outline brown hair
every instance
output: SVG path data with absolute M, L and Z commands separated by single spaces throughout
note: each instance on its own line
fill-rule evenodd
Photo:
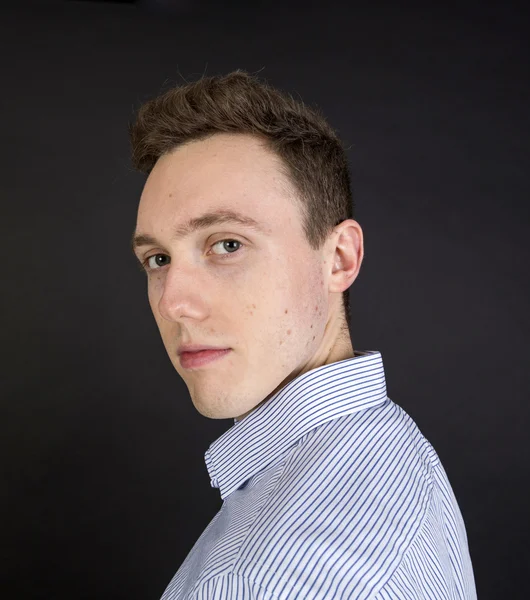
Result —
M 337 135 L 321 114 L 244 71 L 237 70 L 223 76 L 209 76 L 171 89 L 142 105 L 137 113 L 135 122 L 129 125 L 133 167 L 144 173 L 149 174 L 159 157 L 184 143 L 205 138 L 218 133 L 243 133 L 257 135 L 264 139 L 268 148 L 279 156 L 285 168 L 284 173 L 298 193 L 304 222 L 303 227 L 311 249 L 319 249 L 332 228 L 347 219 L 353 218 L 354 210 L 346 153 Z M 350 327 L 348 288 L 342 293 L 347 326 Z

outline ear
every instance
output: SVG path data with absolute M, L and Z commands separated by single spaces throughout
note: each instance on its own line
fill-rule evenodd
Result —
M 352 219 L 347 219 L 335 227 L 330 235 L 329 246 L 329 255 L 331 259 L 331 270 L 329 280 L 329 292 L 340 293 L 349 288 L 355 280 L 359 272 L 364 255 L 364 247 L 363 232 L 361 227 L 358 222 Z

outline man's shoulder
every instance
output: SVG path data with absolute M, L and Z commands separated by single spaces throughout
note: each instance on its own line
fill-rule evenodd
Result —
M 285 497 L 285 490 L 290 488 L 292 495 L 302 495 L 318 488 L 322 494 L 333 494 L 334 486 L 345 485 L 351 486 L 359 491 L 368 490 L 378 482 L 381 487 L 400 477 L 410 478 L 411 472 L 403 469 L 404 464 L 414 467 L 413 475 L 430 483 L 432 479 L 431 471 L 439 460 L 435 451 L 408 413 L 388 398 L 384 403 L 334 419 L 312 430 L 302 438 L 286 460 L 282 479 L 283 493 L 278 486 L 277 491 Z
M 246 538 L 235 565 L 236 571 L 271 589 L 266 581 L 260 579 L 260 574 L 274 574 L 281 589 L 292 586 L 306 597 L 311 597 L 310 590 L 320 589 L 332 592 L 333 581 L 371 587 L 384 578 L 389 568 L 396 567 L 421 525 L 430 500 L 432 485 L 433 450 L 409 416 L 397 405 L 389 400 L 383 404 L 329 421 L 309 432 L 285 458 L 281 474 Z

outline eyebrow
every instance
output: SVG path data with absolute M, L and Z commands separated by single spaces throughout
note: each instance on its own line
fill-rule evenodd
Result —
M 207 228 L 215 225 L 229 223 L 235 223 L 254 230 L 257 232 L 267 234 L 259 222 L 250 217 L 229 209 L 219 209 L 221 210 L 211 211 L 190 219 L 184 224 L 177 227 L 173 233 L 172 240 L 176 240 L 181 239 L 199 230 Z M 156 238 L 148 234 L 138 233 L 135 231 L 132 236 L 131 247 L 133 254 L 137 248 L 144 245 L 162 245 Z

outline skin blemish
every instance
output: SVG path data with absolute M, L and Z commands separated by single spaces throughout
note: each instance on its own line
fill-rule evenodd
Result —
M 289 328 L 287 331 L 288 336 L 289 335 L 291 334 L 291 330 Z
M 313 325 L 311 325 L 311 328 L 313 328 Z
M 288 312 L 288 309 L 285 309 L 285 314 L 289 313 Z

